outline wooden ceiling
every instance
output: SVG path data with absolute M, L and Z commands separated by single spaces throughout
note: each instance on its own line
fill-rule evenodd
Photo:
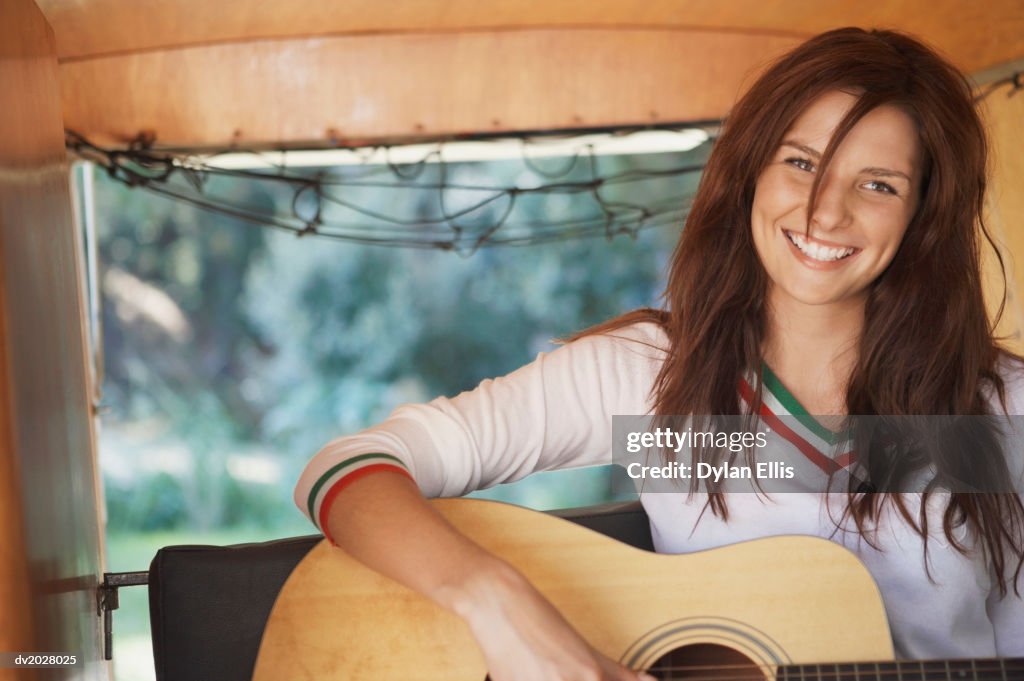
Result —
M 1024 55 L 1024 4 L 1019 0 L 888 0 L 884 2 L 799 0 L 556 0 L 342 0 L 70 0 L 36 0 L 56 33 L 59 57 L 63 60 L 86 58 L 99 55 L 244 40 L 325 35 L 579 27 L 693 29 L 800 36 L 809 36 L 842 25 L 896 27 L 911 31 L 941 47 L 968 73 Z
M 974 73 L 1024 58 L 1024 0 L 901 0 L 871 3 L 800 0 L 43 0 L 36 1 L 53 28 L 60 62 L 67 125 L 93 136 L 123 141 L 146 129 L 166 144 L 206 145 L 291 143 L 496 130 L 624 124 L 724 116 L 745 80 L 768 60 L 810 35 L 843 25 L 891 27 L 912 32 L 937 47 L 965 72 Z

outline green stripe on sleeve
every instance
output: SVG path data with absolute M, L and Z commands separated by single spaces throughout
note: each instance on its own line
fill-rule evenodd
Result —
M 384 459 L 392 461 L 399 465 L 403 469 L 408 470 L 407 466 L 398 458 L 392 455 L 381 453 L 370 453 L 355 456 L 333 466 L 324 473 L 319 478 L 312 488 L 308 498 L 308 505 L 309 515 L 315 524 L 317 523 L 314 512 L 315 504 L 316 499 L 320 490 L 330 477 L 339 471 L 347 467 L 368 459 Z

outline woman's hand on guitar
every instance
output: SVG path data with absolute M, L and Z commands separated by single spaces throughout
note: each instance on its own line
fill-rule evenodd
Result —
M 628 669 L 593 649 L 571 626 L 551 603 L 518 572 L 500 562 L 495 569 L 488 570 L 463 588 L 461 597 L 453 609 L 467 622 L 485 657 L 490 677 L 493 681 L 655 681 L 653 676 Z
M 594 650 L 528 580 L 505 561 L 489 553 L 460 533 L 424 500 L 415 484 L 406 476 L 383 471 L 355 481 L 335 501 L 329 516 L 329 529 L 338 546 L 373 569 L 422 594 L 467 622 L 483 653 L 493 681 L 639 681 L 653 678 L 627 669 Z

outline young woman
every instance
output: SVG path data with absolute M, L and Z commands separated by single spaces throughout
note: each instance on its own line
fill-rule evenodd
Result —
M 985 234 L 981 219 L 986 167 L 985 136 L 964 77 L 924 45 L 899 33 L 847 28 L 819 35 L 778 60 L 736 104 L 713 150 L 676 251 L 667 289 L 667 311 L 640 310 L 597 327 L 525 367 L 454 398 L 399 408 L 384 424 L 328 444 L 308 465 L 296 490 L 296 502 L 330 539 L 360 560 L 465 618 L 479 643 L 495 681 L 558 679 L 635 679 L 641 677 L 594 652 L 518 572 L 451 529 L 424 501 L 425 496 L 452 496 L 520 478 L 534 471 L 606 463 L 611 460 L 611 417 L 615 414 L 741 414 L 768 408 L 773 414 L 856 414 L 913 415 L 1024 413 L 1024 377 L 1017 359 L 998 349 L 983 300 L 979 259 Z M 642 495 L 658 551 L 687 552 L 780 533 L 829 537 L 856 552 L 876 579 L 886 603 L 898 656 L 911 658 L 1024 655 L 1024 606 L 1021 573 L 1024 509 L 1017 494 L 850 494 L 842 520 L 826 508 L 827 494 Z M 1022 463 L 1006 461 L 1010 475 L 1020 476 Z M 791 451 L 815 455 L 794 439 Z

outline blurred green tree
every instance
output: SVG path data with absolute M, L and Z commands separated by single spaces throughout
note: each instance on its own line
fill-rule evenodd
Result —
M 126 452 L 127 442 L 184 443 L 188 460 L 175 469 L 187 507 L 188 523 L 199 528 L 247 521 L 237 505 L 280 499 L 279 509 L 254 508 L 249 516 L 267 524 L 276 515 L 299 517 L 290 508 L 290 488 L 302 464 L 329 438 L 370 425 L 401 403 L 470 389 L 484 378 L 510 372 L 551 346 L 550 341 L 642 305 L 657 305 L 666 261 L 678 234 L 679 224 L 641 230 L 631 238 L 566 240 L 530 246 L 485 248 L 471 254 L 363 246 L 313 237 L 300 239 L 101 180 L 96 185 L 103 308 L 105 429 L 120 433 L 146 428 L 143 439 L 106 438 L 121 454 L 108 456 L 111 465 L 132 468 L 143 479 L 157 479 L 144 451 Z M 515 205 L 515 222 L 539 230 L 573 215 L 601 221 L 605 216 L 587 193 L 573 195 L 524 194 Z M 622 208 L 686 201 L 698 178 L 686 176 L 604 187 L 602 198 Z M 268 453 L 279 462 L 278 494 L 249 490 L 228 471 L 229 458 L 242 450 Z M 261 212 L 278 213 L 291 197 L 249 182 L 221 180 L 209 189 Z M 449 170 L 461 182 L 523 183 L 522 163 L 465 164 Z M 702 160 L 706 148 L 685 154 L 601 159 L 605 173 L 660 163 L 666 167 Z M 396 199 L 386 188 L 366 188 L 359 191 L 358 205 L 386 213 Z M 497 220 L 505 209 L 497 202 L 458 219 L 464 224 Z M 438 198 L 424 193 L 410 209 L 427 221 L 438 214 Z M 478 198 L 454 196 L 445 207 L 449 212 Z M 343 218 L 343 208 L 327 205 L 325 220 Z M 534 168 L 532 182 L 542 183 L 544 168 Z M 124 518 L 117 521 L 146 526 L 144 518 Z M 592 170 L 582 165 L 573 172 L 585 178 Z M 548 491 L 543 504 L 558 499 Z

